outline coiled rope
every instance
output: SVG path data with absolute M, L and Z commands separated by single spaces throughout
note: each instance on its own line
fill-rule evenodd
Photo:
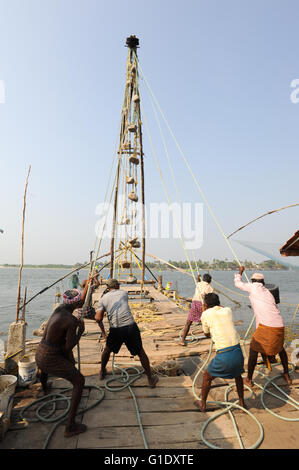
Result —
M 259 436 L 253 445 L 246 449 L 257 449 L 263 440 L 264 434 L 263 427 L 259 420 L 248 410 L 242 407 L 237 402 L 229 402 L 228 399 L 229 394 L 235 386 L 232 384 L 225 388 L 225 401 L 208 401 L 207 404 L 217 405 L 225 408 L 206 421 L 201 431 L 201 439 L 209 448 L 216 449 L 220 449 L 205 438 L 205 433 L 208 425 L 219 417 L 228 412 L 232 421 L 240 446 L 243 450 L 245 448 L 243 443 L 234 417 L 231 411 L 232 408 L 236 408 L 243 411 L 254 420 L 258 427 L 259 431 Z M 280 374 L 267 380 L 263 387 L 259 384 L 255 383 L 262 391 L 261 396 L 261 402 L 265 410 L 280 419 L 287 421 L 299 421 L 299 418 L 291 418 L 283 417 L 267 407 L 264 400 L 265 392 L 299 410 L 299 402 L 295 400 L 284 392 L 283 390 L 274 383 L 275 379 L 280 378 Z M 195 384 L 199 375 L 205 368 L 211 356 L 213 345 L 212 340 L 211 342 L 207 358 L 199 369 L 194 378 L 192 385 L 192 391 L 194 396 L 198 401 L 200 399 L 195 390 Z M 273 385 L 279 392 L 283 394 L 286 398 L 279 396 L 268 390 L 269 385 Z M 267 377 L 260 369 L 265 366 L 258 366 L 257 374 L 259 374 L 266 379 Z M 244 387 L 251 392 L 249 399 L 253 396 L 253 392 L 250 387 L 244 384 Z M 295 367 L 291 363 L 292 369 L 290 373 L 294 373 Z
M 39 422 L 46 423 L 55 423 L 49 432 L 43 445 L 43 449 L 47 448 L 51 439 L 59 425 L 62 424 L 69 411 L 71 402 L 71 397 L 64 395 L 74 388 L 71 387 L 61 390 L 61 393 L 52 393 L 38 399 L 26 406 L 20 412 L 20 416 L 22 420 L 33 423 Z M 113 353 L 112 368 L 113 377 L 106 380 L 104 386 L 106 390 L 113 392 L 117 392 L 128 388 L 133 399 L 136 411 L 139 426 L 145 448 L 148 449 L 148 446 L 142 424 L 141 416 L 137 400 L 131 386 L 145 372 L 130 364 L 125 369 L 115 364 L 115 356 Z M 98 390 L 101 394 L 100 398 L 95 402 L 89 406 L 77 412 L 76 416 L 83 414 L 101 403 L 105 395 L 105 391 L 100 387 L 93 385 L 88 385 L 83 388 L 90 390 L 94 389 Z M 61 402 L 65 402 L 66 406 L 62 413 L 53 417 L 54 414 L 57 410 L 57 405 Z M 35 413 L 35 417 L 31 418 L 24 416 L 28 410 L 37 406 Z M 121 384 L 118 386 L 110 386 L 115 382 Z M 44 409 L 47 409 L 51 404 L 51 408 L 46 414 Z M 120 370 L 120 374 L 116 373 L 115 369 Z M 133 374 L 128 372 L 133 370 Z
M 131 386 L 137 379 L 139 379 L 144 372 L 144 369 L 140 370 L 136 367 L 132 365 L 128 364 L 129 367 L 123 368 L 115 364 L 115 356 L 113 353 L 112 365 L 112 369 L 113 377 L 106 380 L 105 385 L 106 389 L 112 392 L 117 392 L 122 390 L 128 388 L 131 395 L 133 399 L 139 426 L 145 449 L 148 449 L 148 445 L 142 424 L 141 416 L 137 400 Z M 121 384 L 120 385 L 111 387 L 111 384 L 116 382 Z M 115 369 L 119 370 L 121 374 L 115 374 Z M 129 370 L 136 371 L 132 374 L 129 374 Z
M 42 449 L 46 449 L 54 433 L 59 425 L 63 422 L 65 417 L 69 411 L 71 403 L 71 397 L 66 396 L 65 393 L 73 389 L 73 387 L 68 388 L 64 389 L 59 393 L 55 393 L 49 394 L 34 401 L 28 405 L 22 410 L 20 412 L 21 419 L 28 422 L 32 422 L 55 423 L 50 431 L 47 436 Z M 92 385 L 88 385 L 83 387 L 86 389 L 94 389 L 100 391 L 101 395 L 99 399 L 95 402 L 82 410 L 79 410 L 76 414 L 76 416 L 82 414 L 98 405 L 104 398 L 105 393 L 104 390 L 97 386 Z M 60 415 L 53 417 L 53 416 L 57 409 L 57 404 L 62 401 L 66 402 L 66 407 Z M 25 413 L 32 407 L 38 405 L 36 404 L 42 403 L 35 409 L 35 418 L 31 418 L 25 417 Z M 41 414 L 41 411 L 50 405 L 53 407 L 45 414 Z

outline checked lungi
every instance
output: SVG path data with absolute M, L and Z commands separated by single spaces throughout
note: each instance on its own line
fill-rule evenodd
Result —
M 189 312 L 187 320 L 190 321 L 199 323 L 201 318 L 202 312 L 202 305 L 201 301 L 194 301 L 193 299 L 191 306 L 191 308 Z
M 36 353 L 36 363 L 39 369 L 43 372 L 61 378 L 71 381 L 75 375 L 81 374 L 75 366 L 75 362 L 72 352 L 68 357 L 63 351 L 61 347 L 53 345 L 47 343 L 45 339 L 42 339 L 38 346 Z

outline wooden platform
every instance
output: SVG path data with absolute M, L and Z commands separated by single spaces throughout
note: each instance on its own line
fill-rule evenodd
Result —
M 194 397 L 192 393 L 192 380 L 199 367 L 207 356 L 210 340 L 204 339 L 184 347 L 178 344 L 179 334 L 185 324 L 187 312 L 179 307 L 151 286 L 145 286 L 153 300 L 152 304 L 144 304 L 145 312 L 151 308 L 155 310 L 139 316 L 138 307 L 135 313 L 142 335 L 144 348 L 154 369 L 167 361 L 176 361 L 179 376 L 160 376 L 156 389 L 149 388 L 144 375 L 133 384 L 132 388 L 137 400 L 147 442 L 150 449 L 200 449 L 207 448 L 201 439 L 200 432 L 206 420 L 218 411 L 199 412 L 194 405 Z M 105 398 L 97 407 L 85 413 L 81 419 L 88 428 L 87 432 L 69 439 L 63 437 L 63 425 L 57 429 L 48 448 L 57 449 L 129 449 L 144 448 L 133 399 L 129 389 L 118 392 L 105 391 Z M 31 423 L 24 430 L 16 429 L 20 409 L 38 397 L 38 383 L 25 390 L 17 389 L 12 416 L 12 427 L 0 444 L 0 449 L 21 448 L 41 448 L 52 424 Z M 263 424 L 265 436 L 260 448 L 299 448 L 299 422 L 288 422 L 276 418 L 261 407 L 260 390 L 254 386 L 255 397 L 247 401 L 248 406 Z M 85 320 L 86 330 L 80 342 L 81 370 L 86 378 L 86 384 L 93 384 L 104 388 L 104 382 L 99 380 L 98 375 L 104 342 L 99 342 L 100 330 L 97 324 L 91 320 Z M 222 448 L 240 448 L 230 419 L 226 413 L 208 426 L 206 437 L 211 443 Z M 251 446 L 258 436 L 257 425 L 245 414 L 237 410 L 234 414 L 245 446 Z M 265 398 L 268 407 L 286 417 L 299 417 L 299 412 L 271 397 Z M 216 379 L 207 400 L 224 400 L 224 389 L 232 380 Z M 129 364 L 140 367 L 139 361 L 130 356 L 126 348 L 122 347 L 115 362 L 125 368 Z M 297 371 L 291 388 L 280 382 L 286 392 L 298 400 L 299 396 L 299 375 Z M 85 390 L 79 407 L 87 407 L 97 399 L 98 391 Z M 53 392 L 69 386 L 69 382 L 56 378 L 53 382 Z M 101 288 L 93 295 L 93 302 L 97 302 L 103 288 Z M 38 344 L 39 338 L 35 338 L 27 344 L 33 348 Z M 200 394 L 201 377 L 199 377 L 195 391 Z M 277 375 L 280 371 L 280 367 L 276 365 L 271 373 Z M 135 290 L 137 286 L 121 286 L 129 290 Z M 198 334 L 202 334 L 199 326 L 193 329 Z M 133 312 L 138 302 L 134 299 L 132 308 Z M 111 360 L 108 369 L 111 374 Z M 231 400 L 235 399 L 236 395 L 232 394 Z

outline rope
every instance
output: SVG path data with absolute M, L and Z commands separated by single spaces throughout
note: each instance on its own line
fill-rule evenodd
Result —
M 106 213 L 102 231 L 101 235 L 98 242 L 96 253 L 94 257 L 94 258 L 91 258 L 90 265 L 90 276 L 93 277 L 94 275 L 95 267 L 102 241 L 105 227 L 106 227 L 107 220 L 109 211 L 107 209 Z M 87 308 L 90 302 L 90 298 L 92 294 L 92 289 L 91 291 L 92 285 L 91 281 L 88 286 L 87 292 L 82 310 L 82 319 L 84 319 L 84 315 Z M 79 372 L 81 367 L 80 354 L 80 339 L 77 344 L 78 362 L 78 366 Z M 116 173 L 114 179 L 110 195 L 109 206 L 110 206 L 112 198 L 114 185 L 116 180 Z M 109 184 L 108 182 L 105 198 L 107 196 Z M 95 248 L 96 246 L 97 236 L 95 242 Z M 92 257 L 93 257 L 94 250 L 93 252 L 92 250 Z M 105 203 L 107 201 L 104 201 L 104 205 Z
M 47 436 L 42 449 L 46 449 L 57 428 L 63 421 L 65 417 L 69 411 L 71 402 L 71 397 L 67 397 L 65 393 L 73 389 L 72 387 L 63 389 L 61 393 L 53 393 L 40 398 L 34 401 L 28 405 L 23 408 L 20 412 L 21 419 L 28 422 L 32 422 L 55 423 L 50 431 Z M 82 414 L 98 405 L 103 399 L 105 394 L 104 390 L 96 386 L 91 385 L 87 386 L 84 386 L 84 389 L 95 389 L 101 392 L 101 397 L 92 404 L 84 409 L 77 412 L 76 416 Z M 57 409 L 57 404 L 62 401 L 66 401 L 66 407 L 60 415 L 53 417 L 54 414 Z M 24 416 L 27 410 L 40 403 L 41 403 L 35 411 L 35 418 L 29 418 Z M 48 405 L 53 405 L 49 412 L 45 415 L 41 414 L 42 409 L 48 407 Z
M 148 83 L 141 66 L 136 55 L 136 59 L 138 62 L 141 73 L 149 92 L 152 105 L 155 104 L 160 112 L 163 119 L 187 167 L 200 193 L 208 208 L 210 213 L 229 248 L 231 251 L 239 266 L 242 266 L 230 242 L 218 220 L 215 213 L 210 205 L 208 200 L 195 175 L 189 163 L 172 130 L 157 100 L 151 88 Z M 243 343 L 243 349 L 245 357 L 247 357 L 247 354 L 245 346 L 245 342 L 253 324 L 255 317 L 255 313 L 252 318 L 251 322 L 246 332 Z M 245 271 L 245 276 L 248 283 L 249 281 L 248 276 Z M 193 271 L 190 263 L 188 258 L 193 277 L 194 277 Z M 153 107 L 156 115 L 157 115 L 155 108 Z M 162 178 L 161 171 L 159 171 L 161 176 Z M 297 311 L 296 311 L 294 316 L 296 315 Z M 168 158 L 168 151 L 167 156 Z
M 232 408 L 236 408 L 242 410 L 256 422 L 259 430 L 259 436 L 255 443 L 247 449 L 255 449 L 259 447 L 264 437 L 264 432 L 262 424 L 260 422 L 251 412 L 234 402 L 229 402 L 228 397 L 234 386 L 233 384 L 225 388 L 225 401 L 210 401 L 206 403 L 225 407 L 225 409 L 216 414 L 205 422 L 201 432 L 201 440 L 210 448 L 215 449 L 219 449 L 219 447 L 215 446 L 205 438 L 205 432 L 209 424 L 216 419 L 226 413 L 228 413 L 232 421 L 240 446 L 243 450 L 245 448 L 243 443 L 234 417 L 231 411 Z M 275 376 L 275 377 L 268 379 L 264 386 L 255 383 L 262 391 L 261 398 L 261 402 L 265 410 L 277 417 L 286 421 L 299 421 L 299 418 L 289 418 L 279 415 L 271 410 L 265 405 L 264 398 L 264 394 L 267 393 L 291 405 L 299 411 L 299 402 L 290 397 L 274 383 L 275 379 L 282 376 L 280 375 Z M 194 396 L 198 401 L 200 399 L 195 390 L 195 384 L 199 375 L 205 368 L 211 356 L 213 345 L 212 340 L 211 342 L 207 358 L 199 369 L 194 378 L 192 385 L 192 391 Z M 274 394 L 267 389 L 270 384 L 274 385 L 281 393 L 287 397 L 286 399 L 278 395 Z M 253 396 L 253 391 L 248 386 L 244 384 L 244 387 L 251 392 L 249 399 Z M 260 369 L 256 372 L 266 378 L 266 376 Z M 292 364 L 292 369 L 291 374 L 296 369 Z
M 204 339 L 206 338 L 205 335 L 196 335 L 191 331 L 189 331 L 190 335 L 186 336 L 185 341 L 187 343 L 193 343 L 198 342 L 202 339 Z M 184 330 L 184 328 L 180 330 L 179 337 L 180 342 L 182 339 L 182 333 Z
M 168 202 L 169 205 L 173 214 L 173 216 L 177 231 L 189 265 L 195 285 L 197 281 L 196 280 L 192 266 L 189 257 L 188 253 L 185 247 L 185 244 L 180 231 L 178 225 L 173 209 L 170 198 L 161 170 L 158 160 L 155 148 L 153 144 L 153 143 L 149 129 L 148 124 L 144 110 L 142 104 L 141 106 L 142 110 L 146 127 L 148 135 L 151 145 L 155 160 L 162 183 Z
M 143 428 L 142 423 L 140 412 L 136 398 L 136 397 L 131 387 L 131 384 L 141 377 L 144 371 L 142 368 L 141 372 L 137 367 L 131 366 L 124 369 L 119 366 L 114 364 L 115 359 L 115 355 L 113 353 L 112 366 L 112 372 L 114 377 L 105 381 L 105 387 L 106 389 L 112 392 L 117 392 L 128 388 L 133 399 L 139 426 L 145 449 L 149 449 Z M 110 387 L 110 383 L 120 382 L 122 384 L 118 386 Z M 127 371 L 134 369 L 135 373 L 130 375 Z M 119 370 L 121 374 L 115 374 L 115 369 Z
M 224 232 L 213 210 L 208 201 L 206 196 L 199 183 L 186 157 L 175 136 L 161 108 L 151 88 L 148 83 L 141 66 L 139 62 L 138 62 L 141 73 L 147 87 L 149 91 L 150 95 L 151 102 L 154 102 L 160 112 L 163 119 L 177 147 L 188 169 L 208 208 L 212 217 L 214 220 L 219 230 L 227 244 L 237 262 L 239 266 L 242 266 L 230 242 Z M 249 280 L 245 272 L 246 279 L 249 283 Z M 137 55 L 135 60 L 139 61 L 138 60 Z

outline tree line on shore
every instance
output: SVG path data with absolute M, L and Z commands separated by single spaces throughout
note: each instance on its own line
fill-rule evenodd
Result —
M 236 261 L 213 259 L 212 262 L 208 261 L 199 260 L 190 262 L 193 270 L 236 270 L 239 266 Z M 240 262 L 249 270 L 287 270 L 288 268 L 272 260 L 268 260 L 258 263 L 246 260 Z M 86 262 L 82 263 L 77 263 L 73 265 L 55 264 L 33 265 L 28 264 L 23 266 L 26 268 L 40 268 L 73 269 L 88 263 Z M 159 270 L 169 270 L 174 269 L 167 265 L 158 261 L 156 262 L 146 262 L 146 264 L 150 269 Z M 188 261 L 181 261 L 169 260 L 169 263 L 178 268 L 189 270 L 190 268 Z M 19 265 L 13 264 L 3 264 L 2 267 L 19 267 Z M 96 266 L 101 267 L 106 263 L 100 261 Z M 134 262 L 134 268 L 139 267 Z

